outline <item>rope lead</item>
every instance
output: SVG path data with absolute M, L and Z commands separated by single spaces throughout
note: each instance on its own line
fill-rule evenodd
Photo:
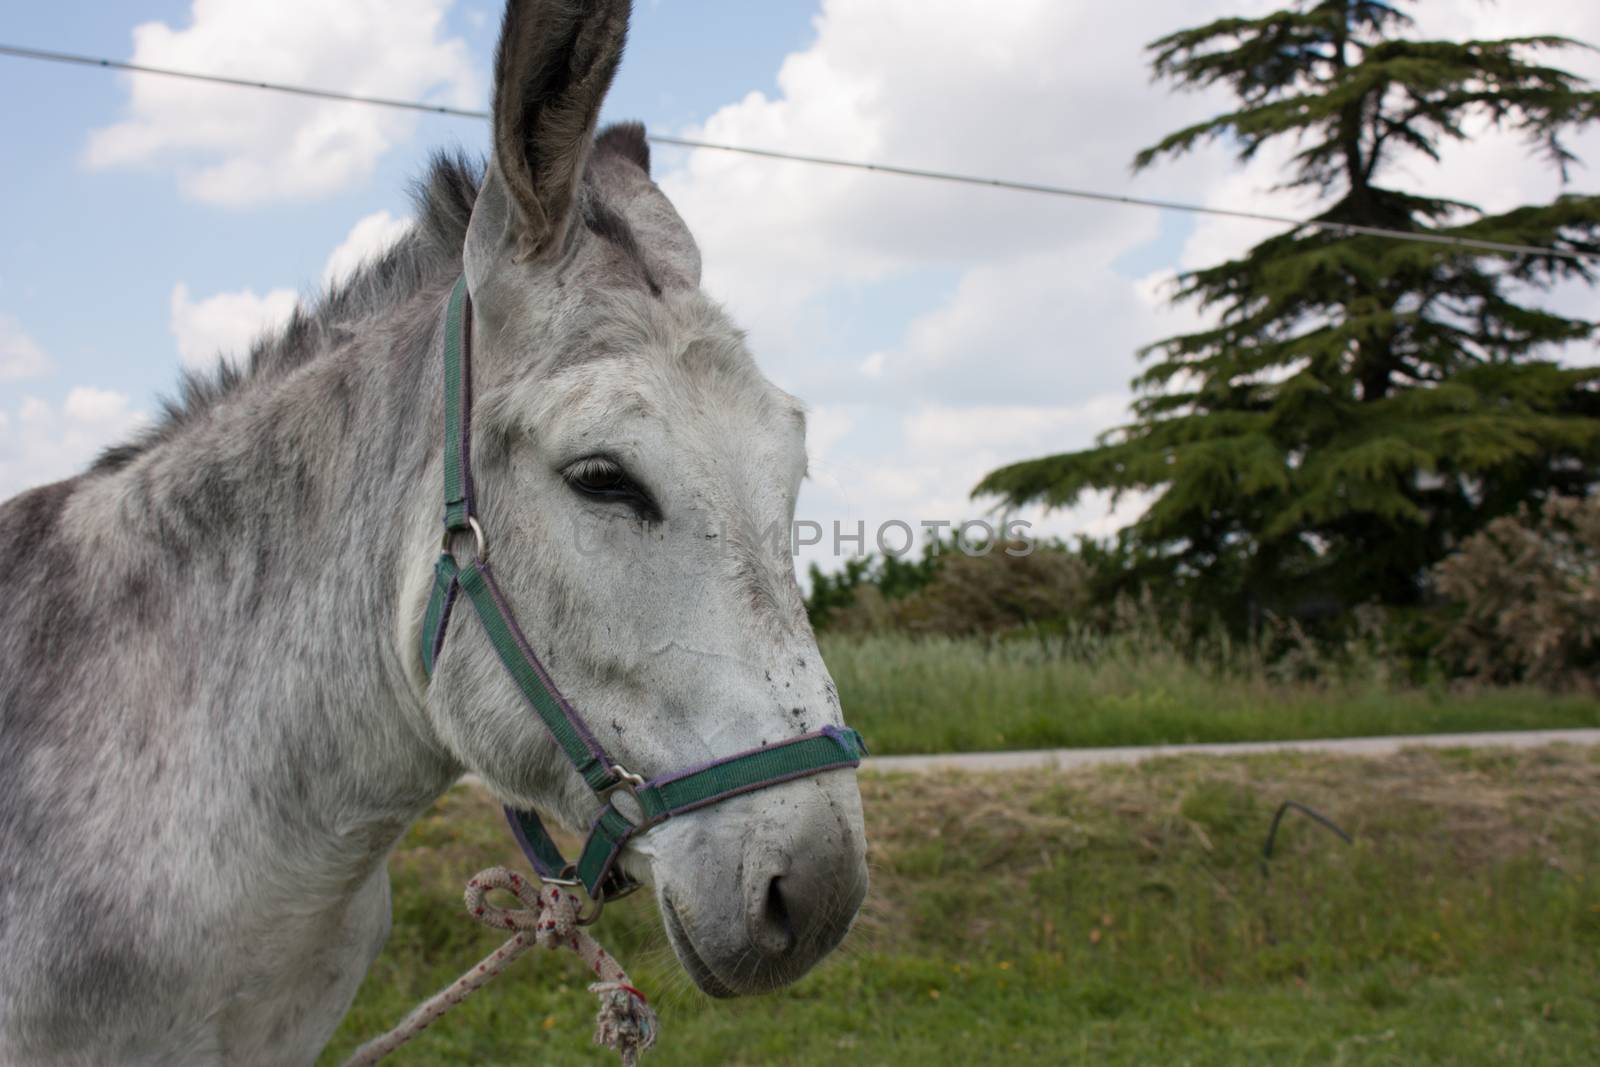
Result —
M 581 901 L 576 895 L 553 885 L 540 886 L 505 868 L 497 867 L 482 871 L 467 883 L 464 897 L 468 914 L 485 925 L 514 932 L 511 938 L 449 986 L 424 1002 L 393 1029 L 360 1047 L 342 1067 L 368 1067 L 398 1049 L 535 946 L 573 951 L 589 966 L 598 980 L 587 988 L 599 998 L 594 1041 L 617 1052 L 624 1067 L 636 1067 L 641 1054 L 653 1045 L 659 1030 L 656 1014 L 617 962 L 579 924 Z M 493 889 L 512 893 L 525 907 L 521 909 L 499 908 L 484 899 Z

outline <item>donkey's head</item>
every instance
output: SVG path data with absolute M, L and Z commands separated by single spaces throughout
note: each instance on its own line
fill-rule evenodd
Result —
M 805 464 L 803 408 L 760 375 L 735 328 L 699 290 L 699 250 L 673 208 L 651 180 L 643 128 L 621 125 L 595 137 L 596 118 L 624 46 L 627 0 L 512 0 L 506 13 L 495 69 L 493 154 L 471 216 L 463 259 L 472 303 L 473 463 L 478 503 L 497 575 L 527 636 L 552 677 L 617 763 L 648 778 L 841 724 L 839 702 L 808 625 L 789 553 L 788 529 Z M 672 946 L 697 985 L 718 996 L 769 990 L 795 979 L 840 941 L 860 905 L 867 883 L 860 801 L 853 771 L 835 770 L 757 790 L 660 824 L 632 839 L 619 862 L 630 875 L 653 886 Z M 480 627 L 457 622 L 428 689 L 431 728 L 458 759 L 510 803 L 541 808 L 572 828 L 586 828 L 600 804 L 517 693 Z

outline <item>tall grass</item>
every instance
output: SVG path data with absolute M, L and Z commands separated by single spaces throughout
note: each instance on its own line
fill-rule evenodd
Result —
M 1459 689 L 1440 683 L 1412 686 L 1397 679 L 1384 650 L 1377 641 L 1356 641 L 1335 653 L 1320 652 L 1290 632 L 1278 636 L 1289 648 L 1241 644 L 1216 636 L 1182 644 L 1157 626 L 1112 633 L 1031 633 L 1000 638 L 913 637 L 895 634 L 823 634 L 821 650 L 839 688 L 846 718 L 865 735 L 875 754 L 1286 739 L 1514 729 L 1600 726 L 1600 700 L 1584 695 L 1555 695 L 1527 688 Z

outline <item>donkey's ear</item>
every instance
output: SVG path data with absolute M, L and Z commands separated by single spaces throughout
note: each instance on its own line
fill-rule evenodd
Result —
M 501 240 L 511 242 L 513 258 L 522 263 L 560 248 L 572 215 L 599 113 L 623 52 L 631 4 L 628 0 L 508 0 L 496 56 L 493 110 L 493 160 L 488 179 L 502 181 L 506 216 Z

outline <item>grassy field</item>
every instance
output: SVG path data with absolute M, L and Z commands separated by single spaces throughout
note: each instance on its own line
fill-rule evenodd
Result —
M 1568 727 L 1600 727 L 1600 698 L 1509 688 L 1466 690 L 1396 685 L 1378 660 L 1360 659 L 1315 683 L 1278 681 L 1245 650 L 1214 650 L 1204 668 L 1159 643 L 1118 640 L 1083 644 L 1060 639 L 991 641 L 886 636 L 824 636 L 821 649 L 839 688 L 847 720 L 864 734 L 874 754 L 1287 739 Z
M 874 888 L 846 947 L 790 991 L 764 999 L 713 1003 L 689 988 L 665 948 L 653 906 L 643 894 L 610 908 L 598 931 L 660 1008 L 664 1034 L 648 1065 L 1018 1064 L 1239 1065 L 1592 1064 L 1600 1027 L 1600 749 L 1412 751 L 1377 761 L 1286 755 L 1233 760 L 1187 759 L 1032 778 L 864 776 Z M 499 942 L 460 913 L 460 881 L 484 865 L 513 858 L 502 824 L 487 797 L 458 788 L 414 829 L 394 859 L 395 931 L 324 1063 L 382 1029 Z M 616 1060 L 588 1043 L 594 1003 L 571 956 L 534 953 L 394 1058 L 400 1066 L 476 1063 L 607 1064 Z M 1284 822 L 1268 877 L 1257 864 L 1272 812 L 1286 798 L 1315 806 L 1354 835 L 1350 847 L 1296 814 Z

